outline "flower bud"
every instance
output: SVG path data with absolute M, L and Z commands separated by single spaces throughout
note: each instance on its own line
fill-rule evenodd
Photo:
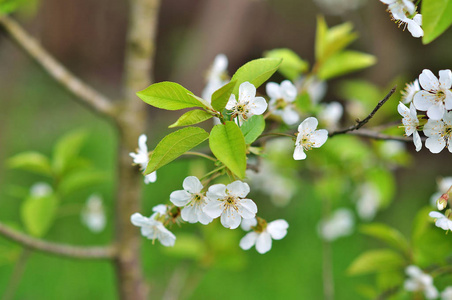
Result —
M 449 197 L 448 193 L 445 193 L 441 195 L 441 196 L 437 201 L 437 207 L 440 211 L 446 208 Z

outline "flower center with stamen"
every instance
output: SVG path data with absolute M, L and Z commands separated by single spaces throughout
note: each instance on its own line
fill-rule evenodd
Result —
M 445 97 L 446 96 L 444 91 L 442 90 L 440 90 L 436 92 L 437 99 L 440 99 L 438 100 L 443 101 Z
M 309 134 L 305 134 L 301 140 L 300 143 L 304 150 L 306 151 L 311 150 L 314 144 L 314 143 L 310 141 L 310 136 Z

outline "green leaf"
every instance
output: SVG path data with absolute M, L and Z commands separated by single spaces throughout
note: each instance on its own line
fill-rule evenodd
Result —
M 51 226 L 53 222 L 56 212 L 58 204 L 58 199 L 53 195 L 46 195 L 48 196 L 35 197 L 31 196 L 25 200 L 22 204 L 21 209 L 21 217 L 24 224 L 28 233 L 32 235 L 37 237 L 41 237 L 47 233 Z
M 273 58 L 261 58 L 259 59 L 253 60 L 247 63 L 238 69 L 231 79 L 231 81 L 235 81 L 237 82 L 234 88 L 233 93 L 237 96 L 238 91 L 241 84 L 248 81 L 254 85 L 256 89 L 272 76 L 276 72 L 282 61 L 281 59 Z
M 160 82 L 156 83 L 137 93 L 137 96 L 145 102 L 155 107 L 168 110 L 179 110 L 184 108 L 199 107 L 206 107 L 201 101 L 190 96 L 194 94 L 177 83 L 169 82 Z
M 22 4 L 25 4 L 30 1 L 24 0 L 0 0 L 0 14 L 3 13 L 11 13 L 18 9 Z
M 146 175 L 153 172 L 177 158 L 181 155 L 198 145 L 209 137 L 209 134 L 201 128 L 197 127 L 186 127 L 168 135 L 163 138 L 156 147 L 151 156 L 145 172 Z
M 380 167 L 375 167 L 367 172 L 366 177 L 373 185 L 379 193 L 380 197 L 380 207 L 387 207 L 392 201 L 394 197 L 396 190 L 395 178 L 392 172 L 384 168 Z
M 212 152 L 216 157 L 219 160 L 235 174 L 240 178 L 245 178 L 246 162 L 246 146 L 244 137 L 239 127 L 233 121 L 228 121 L 224 124 L 221 124 L 214 126 L 210 134 L 209 144 Z
M 360 231 L 365 234 L 376 238 L 382 241 L 395 248 L 401 250 L 405 254 L 409 256 L 410 252 L 410 247 L 408 242 L 406 238 L 397 230 L 385 224 L 374 223 L 372 224 L 363 225 L 360 227 Z
M 79 191 L 85 188 L 97 185 L 105 181 L 108 177 L 107 173 L 95 170 L 84 170 L 80 171 L 71 173 L 66 176 L 64 176 L 59 186 L 59 192 L 63 195 L 67 195 L 71 193 Z
M 260 135 L 264 130 L 265 128 L 265 120 L 262 115 L 254 115 L 244 122 L 240 128 L 242 132 L 245 139 L 245 144 L 250 144 L 254 142 Z
M 363 253 L 355 259 L 347 271 L 349 275 L 359 275 L 379 272 L 395 270 L 402 268 L 406 263 L 403 257 L 398 253 L 392 250 L 386 249 L 380 249 L 378 250 L 371 250 Z
M 177 121 L 169 126 L 169 128 L 192 125 L 195 124 L 205 121 L 213 117 L 212 114 L 209 113 L 203 110 L 201 110 L 195 109 L 197 110 L 192 110 L 187 112 L 180 117 Z
M 279 49 L 275 49 L 265 52 L 265 57 L 270 58 L 282 59 L 282 62 L 278 70 L 282 75 L 292 81 L 299 77 L 302 73 L 307 72 L 309 68 L 309 63 L 302 59 L 293 51 L 289 49 L 285 48 L 281 48 Z
M 424 33 L 423 40 L 423 44 L 427 44 L 431 42 L 439 36 L 446 30 L 449 28 L 452 23 L 452 0 L 423 0 L 421 9 L 422 15 L 422 22 Z
M 75 164 L 79 154 L 81 148 L 85 140 L 87 135 L 85 131 L 81 130 L 77 130 L 69 133 L 60 138 L 55 146 L 53 151 L 52 166 L 55 173 L 60 175 L 68 171 L 72 164 Z
M 167 254 L 177 258 L 186 259 L 200 260 L 206 255 L 207 251 L 202 239 L 194 235 L 190 234 L 178 234 L 176 244 L 172 247 L 163 247 L 163 251 Z
M 223 111 L 236 85 L 237 81 L 234 80 L 226 84 L 216 91 L 213 94 L 211 98 L 211 103 L 213 108 L 219 112 Z
M 9 168 L 25 170 L 36 173 L 48 176 L 52 176 L 52 169 L 48 158 L 42 154 L 37 152 L 29 151 L 30 152 L 25 152 L 17 154 L 9 159 L 7 163 Z
M 376 63 L 376 58 L 372 55 L 355 51 L 343 51 L 345 52 L 340 52 L 332 56 L 321 65 L 318 71 L 318 77 L 322 80 L 327 80 L 339 76 L 343 75 L 369 67 Z

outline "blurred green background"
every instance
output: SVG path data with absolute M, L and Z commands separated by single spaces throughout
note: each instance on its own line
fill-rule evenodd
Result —
M 19 210 L 22 199 L 15 194 L 17 187 L 28 190 L 35 182 L 47 180 L 41 176 L 7 168 L 5 160 L 17 153 L 33 149 L 50 156 L 54 143 L 65 133 L 78 128 L 87 129 L 89 135 L 80 155 L 91 160 L 108 175 L 104 184 L 82 190 L 76 195 L 63 199 L 62 211 L 45 239 L 79 245 L 107 244 L 112 238 L 112 194 L 115 176 L 116 135 L 111 125 L 74 101 L 73 97 L 55 83 L 1 33 L 0 45 L 0 221 L 22 229 Z M 309 181 L 297 183 L 296 193 L 287 207 L 275 207 L 266 197 L 254 198 L 262 214 L 270 220 L 284 217 L 290 224 L 288 234 L 282 241 L 275 241 L 269 254 L 261 255 L 254 250 L 242 251 L 237 245 L 244 232 L 239 229 L 231 231 L 215 224 L 206 229 L 196 225 L 174 226 L 171 230 L 179 237 L 191 232 L 198 238 L 210 236 L 208 248 L 199 251 L 215 253 L 199 259 L 195 252 L 190 259 L 143 238 L 143 259 L 154 299 L 177 297 L 192 299 L 322 299 L 322 242 L 317 233 L 317 224 L 321 215 L 322 203 Z M 312 1 L 278 0 L 258 1 L 186 0 L 162 1 L 158 39 L 155 76 L 157 81 L 168 80 L 179 82 L 199 95 L 204 83 L 205 71 L 217 53 L 225 53 L 230 60 L 230 73 L 249 59 L 260 57 L 265 50 L 280 47 L 289 47 L 312 63 L 314 54 L 315 15 L 325 13 Z M 30 32 L 40 40 L 44 46 L 75 73 L 114 98 L 120 91 L 124 36 L 126 23 L 126 3 L 122 1 L 65 1 L 50 0 L 41 2 L 34 12 L 16 15 Z M 423 69 L 437 70 L 449 67 L 452 62 L 449 52 L 452 33 L 448 31 L 432 44 L 425 46 L 392 23 L 383 3 L 368 0 L 359 9 L 347 11 L 340 15 L 326 15 L 329 26 L 350 20 L 361 35 L 352 47 L 373 54 L 379 59 L 377 65 L 357 75 L 380 86 L 387 86 L 398 75 L 413 81 Z M 117 299 L 113 266 L 106 262 L 74 260 L 33 252 L 28 260 L 14 299 Z M 378 214 L 375 221 L 389 224 L 409 236 L 414 216 L 436 190 L 436 177 L 452 175 L 449 153 L 434 155 L 424 149 L 417 154 L 407 145 L 414 158 L 409 166 L 394 170 L 397 181 L 397 193 L 391 206 Z M 379 248 L 382 244 L 355 232 L 332 243 L 335 299 L 362 299 L 356 291 L 360 285 L 373 283 L 373 276 L 350 277 L 345 270 L 357 255 L 366 249 Z M 149 215 L 153 206 L 168 201 L 169 193 L 181 188 L 181 181 L 195 169 L 204 167 L 193 160 L 180 160 L 159 170 L 157 183 L 145 186 L 142 214 Z M 78 211 L 64 210 L 65 205 L 82 204 L 93 191 L 102 194 L 107 208 L 107 229 L 100 234 L 94 234 L 81 224 Z M 7 288 L 20 248 L 4 239 L 0 239 L 0 295 Z M 176 114 L 148 108 L 148 145 L 152 148 L 159 139 L 169 132 L 167 118 L 176 118 Z M 341 81 L 329 83 L 327 99 L 336 100 Z M 352 195 L 335 200 L 343 206 L 353 207 Z M 387 103 L 395 109 L 397 103 Z M 221 241 L 231 241 L 221 246 Z

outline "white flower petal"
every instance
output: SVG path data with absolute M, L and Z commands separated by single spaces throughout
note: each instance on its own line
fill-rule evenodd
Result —
M 296 146 L 294 151 L 293 158 L 296 160 L 302 160 L 306 158 L 306 154 L 305 154 L 302 146 Z
M 228 110 L 233 110 L 234 107 L 238 104 L 234 94 L 231 94 L 229 99 L 225 107 Z
M 244 250 L 248 250 L 253 246 L 254 246 L 258 237 L 258 234 L 255 232 L 251 232 L 247 234 L 240 240 L 240 242 L 239 246 Z
M 413 135 L 413 140 L 415 147 L 415 149 L 418 153 L 422 148 L 422 142 L 419 134 L 416 130 Z
M 221 223 L 224 227 L 228 228 L 233 229 L 237 228 L 240 224 L 241 220 L 241 217 L 237 211 L 232 207 L 229 207 L 225 209 L 221 215 Z
M 239 97 L 239 102 L 250 102 L 255 97 L 256 93 L 256 89 L 254 85 L 248 82 L 243 82 L 239 87 L 239 94 L 238 99 Z
M 282 97 L 282 95 L 280 91 L 280 87 L 277 83 L 273 82 L 268 82 L 266 86 L 266 92 L 267 94 L 270 98 L 275 100 L 283 98 Z
M 194 205 L 189 205 L 185 207 L 184 207 L 181 212 L 181 216 L 183 220 L 190 223 L 194 223 L 198 222 L 198 218 L 197 211 Z
M 250 101 L 248 105 L 249 109 L 249 114 L 248 116 L 256 115 L 260 115 L 264 113 L 266 110 L 268 106 L 267 102 L 266 101 L 263 97 L 256 97 Z
M 192 195 L 184 190 L 176 190 L 178 191 L 173 191 L 170 195 L 170 201 L 175 205 L 179 207 L 181 207 L 187 205 L 192 199 Z
M 223 184 L 216 184 L 211 186 L 210 186 L 206 194 L 207 197 L 211 200 L 216 200 L 225 198 L 227 196 L 226 191 L 226 186 Z
M 313 142 L 313 147 L 318 148 L 322 146 L 326 141 L 328 138 L 328 131 L 324 129 L 319 129 L 321 130 L 317 130 L 311 134 L 311 142 Z
M 272 245 L 272 240 L 269 233 L 268 233 L 264 231 L 257 237 L 256 244 L 256 250 L 261 254 L 263 254 L 267 252 L 271 249 Z
M 433 153 L 438 153 L 442 151 L 446 145 L 445 141 L 442 137 L 438 135 L 435 135 L 428 138 L 427 139 L 425 143 L 426 148 L 427 148 Z
M 279 240 L 285 237 L 287 233 L 287 229 L 290 225 L 284 220 L 280 219 L 271 222 L 267 224 L 267 230 L 273 239 L 278 240 Z
M 442 119 L 443 115 L 444 115 L 445 111 L 443 104 L 439 102 L 438 102 L 433 105 L 431 105 L 427 111 L 427 114 L 430 119 L 434 120 L 438 120 Z
M 244 219 L 249 219 L 254 218 L 257 212 L 257 207 L 255 203 L 250 199 L 242 199 L 238 205 L 237 204 L 238 212 Z
M 216 218 L 220 216 L 223 213 L 224 209 L 223 201 L 211 200 L 213 201 L 209 201 L 202 209 L 205 214 L 212 218 Z
M 183 182 L 183 189 L 190 193 L 199 193 L 203 188 L 203 186 L 198 178 L 194 176 L 189 176 L 185 178 Z
M 283 99 L 287 102 L 291 102 L 295 101 L 297 94 L 297 90 L 293 83 L 292 82 L 288 80 L 285 80 L 281 82 L 280 88 L 282 96 Z
M 241 223 L 241 227 L 244 231 L 248 231 L 252 229 L 251 228 L 257 225 L 257 220 L 256 218 L 252 218 L 250 219 L 243 219 Z
M 413 37 L 418 38 L 423 36 L 424 34 L 424 32 L 420 25 L 414 20 L 408 19 L 402 20 L 409 25 L 407 27 L 409 32 L 411 33 Z
M 429 70 L 428 69 L 424 69 L 420 75 L 419 77 L 419 81 L 422 88 L 428 91 L 437 91 L 439 88 L 439 81 L 437 77 Z
M 305 133 L 309 133 L 314 132 L 318 125 L 318 120 L 314 117 L 310 117 L 306 119 L 299 125 L 298 130 L 301 134 L 301 132 Z
M 445 96 L 444 103 L 445 107 L 447 110 L 451 110 L 452 108 L 452 91 L 448 90 L 445 91 Z
M 239 180 L 237 180 L 227 185 L 226 188 L 228 192 L 229 195 L 242 198 L 246 197 L 249 192 L 250 192 L 250 188 L 248 184 Z
M 452 74 L 451 70 L 447 69 L 449 70 L 440 70 L 439 73 L 439 81 L 441 89 L 446 90 L 450 89 L 452 85 Z
M 426 91 L 419 91 L 419 92 L 415 94 L 413 102 L 415 106 L 418 110 L 425 111 L 432 105 L 436 103 L 436 95 L 430 93 Z
M 157 179 L 157 174 L 155 170 L 154 172 L 153 172 L 149 174 L 144 176 L 144 180 L 145 184 L 147 184 L 155 182 Z
M 300 117 L 298 113 L 292 108 L 289 106 L 288 106 L 282 111 L 281 116 L 283 121 L 288 125 L 292 125 L 297 123 L 298 122 L 299 122 Z
M 131 217 L 131 223 L 136 226 L 146 226 L 148 224 L 149 220 L 149 219 L 143 216 L 139 213 L 134 213 Z

